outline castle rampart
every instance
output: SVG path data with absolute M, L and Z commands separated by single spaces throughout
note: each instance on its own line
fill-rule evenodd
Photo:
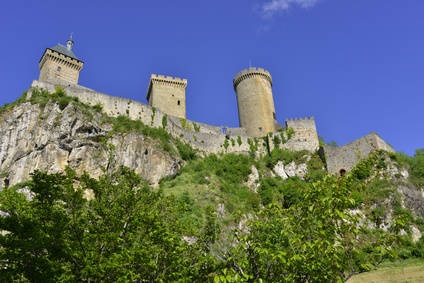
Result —
M 354 141 L 342 146 L 338 147 L 327 145 L 324 148 L 324 153 L 327 165 L 328 172 L 335 174 L 342 175 L 347 172 L 353 169 L 359 161 L 369 156 L 370 153 L 377 150 L 385 150 L 390 152 L 394 152 L 393 148 L 385 142 L 375 133 L 371 133 L 367 135 Z
M 319 140 L 318 136 L 315 122 L 314 117 L 307 117 L 309 118 L 291 119 L 286 119 L 286 128 L 288 129 L 292 128 L 294 132 L 292 138 L 287 141 L 287 146 L 293 150 L 297 151 L 298 150 L 302 150 L 306 149 L 312 151 L 318 150 L 319 146 Z
M 135 120 L 140 120 L 145 124 L 155 128 L 164 127 L 164 119 L 166 119 L 166 124 L 165 128 L 173 137 L 178 138 L 188 143 L 195 148 L 205 153 L 249 153 L 252 149 L 249 143 L 256 143 L 256 151 L 265 153 L 267 148 L 262 139 L 249 136 L 244 128 L 235 128 L 209 125 L 166 114 L 159 109 L 155 109 L 143 103 L 124 98 L 107 95 L 79 85 L 62 85 L 67 95 L 76 97 L 82 102 L 93 106 L 97 104 L 102 106 L 102 110 L 105 114 L 115 117 L 123 115 Z M 278 146 L 280 147 L 299 150 L 304 149 L 313 151 L 317 148 L 311 146 L 313 143 L 296 138 L 296 129 L 292 137 L 286 139 L 285 144 Z M 54 92 L 56 85 L 51 83 L 46 82 L 34 81 L 30 88 L 39 88 L 44 89 L 50 92 Z M 309 123 L 312 130 L 314 127 L 314 122 L 312 119 Z M 275 147 L 271 138 L 270 148 L 271 150 Z M 273 135 L 280 135 L 284 132 L 277 132 Z M 30 90 L 28 96 L 32 95 Z

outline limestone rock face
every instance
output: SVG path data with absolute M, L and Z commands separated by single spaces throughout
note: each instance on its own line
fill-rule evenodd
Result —
M 250 190 L 256 193 L 257 193 L 257 190 L 260 184 L 259 183 L 259 173 L 255 166 L 253 164 L 251 167 L 251 174 L 249 174 L 247 182 L 245 184 Z
M 301 178 L 305 178 L 304 177 L 307 173 L 307 165 L 303 163 L 296 165 L 294 161 L 293 161 L 286 165 L 281 161 L 278 161 L 276 165 L 275 165 L 273 169 L 276 175 L 280 176 L 281 178 L 286 179 L 289 177 L 299 176 L 297 177 Z
M 115 149 L 111 159 L 107 144 L 102 141 L 110 130 L 110 125 L 99 125 L 95 118 L 91 119 L 75 106 L 71 104 L 61 111 L 56 103 L 49 103 L 42 109 L 37 105 L 32 105 L 28 103 L 22 103 L 0 116 L 0 188 L 30 179 L 30 174 L 36 170 L 47 171 L 51 173 L 62 171 L 68 165 L 79 173 L 89 172 L 91 176 L 96 177 L 103 173 L 102 168 L 108 168 L 113 161 L 117 165 L 124 165 L 133 169 L 152 185 L 156 185 L 163 177 L 176 174 L 182 166 L 182 161 L 157 147 L 155 141 L 140 134 L 117 134 L 108 139 L 107 143 L 114 145 Z

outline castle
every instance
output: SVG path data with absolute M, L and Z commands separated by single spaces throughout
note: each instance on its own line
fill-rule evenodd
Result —
M 139 119 L 144 123 L 153 127 L 163 127 L 172 135 L 181 139 L 200 151 L 207 153 L 241 153 L 250 152 L 254 149 L 257 153 L 269 151 L 277 147 L 290 149 L 295 151 L 304 150 L 314 152 L 319 149 L 326 160 L 329 172 L 336 174 L 342 174 L 352 168 L 358 162 L 372 151 L 382 149 L 393 151 L 393 149 L 374 133 L 358 140 L 361 146 L 353 146 L 349 144 L 344 147 L 335 148 L 325 147 L 320 149 L 319 141 L 314 118 L 286 119 L 284 126 L 277 123 L 272 91 L 272 78 L 269 72 L 261 68 L 251 68 L 243 70 L 234 76 L 233 85 L 236 93 L 238 106 L 239 128 L 233 128 L 213 126 L 192 121 L 186 119 L 186 89 L 188 82 L 184 79 L 152 74 L 148 84 L 146 96 L 149 105 L 127 99 L 107 95 L 82 86 L 78 85 L 79 74 L 83 66 L 83 62 L 76 57 L 72 50 L 74 42 L 71 35 L 66 46 L 59 44 L 51 48 L 47 48 L 40 59 L 39 66 L 40 73 L 39 80 L 32 83 L 31 88 L 41 88 L 54 92 L 56 84 L 62 86 L 68 95 L 78 97 L 80 101 L 93 105 L 100 104 L 107 115 L 116 116 L 125 115 L 132 119 Z M 352 155 L 348 152 L 360 150 L 360 154 Z

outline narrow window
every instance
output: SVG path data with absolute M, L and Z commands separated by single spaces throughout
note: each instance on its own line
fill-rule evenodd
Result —
M 262 132 L 262 127 L 259 127 L 259 131 Z
M 59 72 L 61 71 L 61 67 L 59 65 L 57 68 L 58 73 Z
M 180 105 L 180 100 L 178 100 L 177 104 Z
M 273 116 L 274 120 L 276 120 L 276 116 L 275 112 L 273 112 Z

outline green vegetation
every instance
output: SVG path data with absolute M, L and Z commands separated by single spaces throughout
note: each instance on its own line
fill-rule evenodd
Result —
M 32 181 L 0 191 L 0 202 L 8 217 L 0 217 L 0 230 L 11 232 L 0 235 L 0 276 L 4 282 L 124 282 L 262 282 L 343 282 L 356 273 L 371 270 L 386 259 L 398 257 L 422 257 L 424 253 L 424 239 L 413 245 L 407 236 L 400 236 L 399 230 L 407 230 L 411 221 L 424 227 L 424 220 L 414 220 L 411 214 L 399 207 L 391 183 L 379 177 L 384 153 L 378 153 L 365 160 L 344 177 L 322 176 L 313 180 L 294 177 L 285 180 L 269 176 L 270 166 L 278 156 L 284 162 L 305 162 L 316 169 L 322 165 L 315 155 L 278 150 L 267 157 L 255 159 L 251 156 L 228 154 L 220 156 L 212 155 L 194 159 L 195 154 L 187 153 L 187 164 L 176 177 L 162 180 L 159 190 L 153 190 L 132 171 L 125 167 L 109 168 L 97 181 L 86 174 L 79 176 L 70 168 L 63 174 L 33 173 Z M 373 229 L 361 224 L 361 216 L 348 212 L 353 207 L 369 208 L 369 218 L 378 223 L 385 213 L 379 204 L 390 198 L 394 209 L 390 230 Z M 260 182 L 257 194 L 245 186 L 253 165 L 259 170 Z M 124 129 L 115 129 L 125 133 L 125 123 L 132 123 L 122 116 L 119 123 Z M 18 191 L 25 187 L 32 191 L 30 198 Z M 137 129 L 143 132 L 143 125 L 127 125 L 132 130 Z
M 415 260 L 400 261 L 383 263 L 379 269 L 357 275 L 352 277 L 351 279 L 346 282 L 351 283 L 420 283 L 424 282 L 424 260 Z
M 109 123 L 112 129 L 103 143 L 107 147 L 107 138 L 116 134 L 138 133 L 157 141 L 160 148 L 183 158 L 185 165 L 177 175 L 162 180 L 159 189 L 152 189 L 133 171 L 124 167 L 114 167 L 114 161 L 99 179 L 94 179 L 86 173 L 79 177 L 71 168 L 62 174 L 33 173 L 32 180 L 1 190 L 0 195 L 1 210 L 5 212 L 0 218 L 0 276 L 4 282 L 344 282 L 356 273 L 369 271 L 390 259 L 424 258 L 424 237 L 414 244 L 411 239 L 411 224 L 424 230 L 424 219 L 416 217 L 404 207 L 396 186 L 406 181 L 401 178 L 389 179 L 383 174 L 390 164 L 409 169 L 411 183 L 422 187 L 424 180 L 424 150 L 418 150 L 413 157 L 385 152 L 377 152 L 361 162 L 349 173 L 341 178 L 326 174 L 324 164 L 317 153 L 305 151 L 295 152 L 277 147 L 264 156 L 254 156 L 260 141 L 269 147 L 269 138 L 280 145 L 293 136 L 293 129 L 260 139 L 248 139 L 251 155 L 211 154 L 199 159 L 197 151 L 188 144 L 174 138 L 165 130 L 167 119 L 162 119 L 162 127 L 153 128 L 125 116 L 109 117 L 101 113 L 101 105 L 91 107 L 67 96 L 59 87 L 53 95 L 41 90 L 35 90 L 29 102 L 45 107 L 49 101 L 55 102 L 63 111 L 70 103 L 100 123 Z M 304 177 L 275 178 L 274 167 L 280 160 L 285 166 L 306 164 L 307 172 Z M 252 164 L 258 171 L 258 179 L 251 183 Z M 235 146 L 236 139 L 225 139 L 223 147 Z M 182 128 L 189 127 L 186 120 L 181 119 Z M 377 228 L 370 228 L 363 215 Z M 390 227 L 386 230 L 379 228 L 380 224 Z M 239 136 L 236 143 L 243 144 Z
M 10 110 L 17 105 L 18 105 L 25 102 L 27 97 L 27 92 L 24 92 L 16 101 L 12 103 L 8 103 L 0 107 L 0 115 Z
M 198 125 L 194 122 L 192 122 L 194 130 L 196 131 L 194 132 L 200 132 L 200 125 Z
M 162 125 L 163 129 L 166 129 L 168 120 L 166 113 L 164 116 L 163 114 L 162 121 Z
M 240 147 L 242 144 L 242 140 L 240 136 L 237 137 L 237 142 Z
M 190 125 L 185 118 L 180 118 L 181 127 L 186 130 L 191 130 L 191 126 Z

